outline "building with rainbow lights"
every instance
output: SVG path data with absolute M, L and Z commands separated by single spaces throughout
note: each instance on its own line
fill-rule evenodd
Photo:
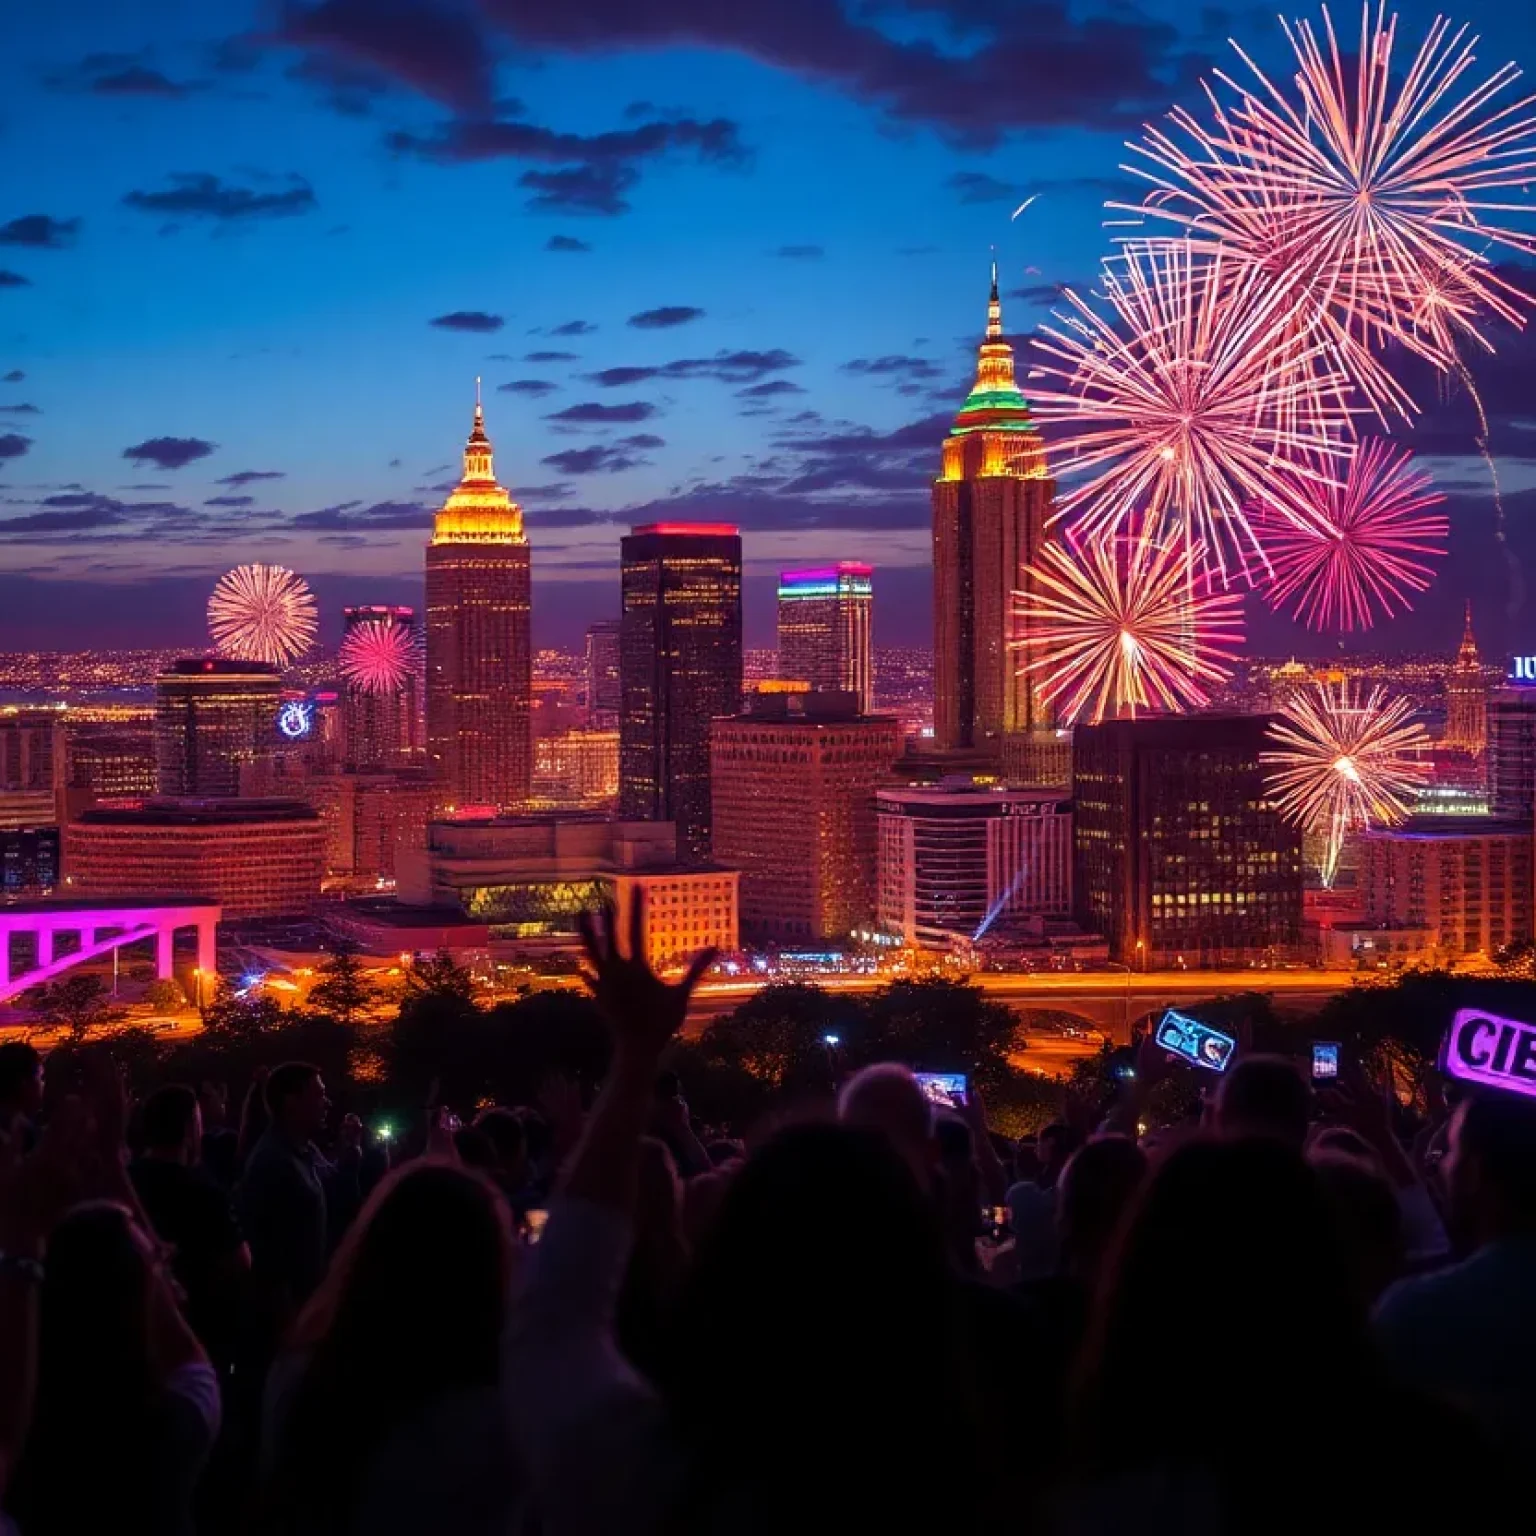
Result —
M 944 443 L 941 472 L 933 487 L 934 629 L 934 744 L 941 752 L 1001 760 L 1007 737 L 1041 733 L 1054 722 L 1023 673 L 1019 645 L 1029 638 L 1016 630 L 1014 593 L 1028 583 L 1027 570 L 1048 538 L 1047 523 L 1054 493 L 1041 438 L 1015 377 L 1014 349 L 1005 338 L 994 263 L 985 337 L 979 348 L 976 380 Z
M 860 713 L 873 711 L 873 653 L 872 648 L 873 568 L 866 564 L 840 561 L 837 565 L 781 572 L 778 588 L 778 677 L 803 682 L 816 692 L 848 692 L 857 696 Z

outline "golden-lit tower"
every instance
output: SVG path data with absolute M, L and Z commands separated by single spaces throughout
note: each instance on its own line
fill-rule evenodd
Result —
M 1446 676 L 1447 722 L 1443 744 L 1480 756 L 1486 747 L 1487 735 L 1488 684 L 1481 664 L 1473 630 L 1470 599 L 1466 607 L 1464 632 L 1455 661 Z
M 531 565 L 521 509 L 496 480 L 478 384 L 473 426 L 464 450 L 464 475 L 437 515 L 426 556 L 427 733 L 429 758 L 442 776 L 444 805 L 514 809 L 529 798 L 532 774 L 531 701 Z
M 1002 758 L 1006 737 L 1032 734 L 1053 723 L 1028 679 L 1021 674 L 1023 655 L 1011 646 L 1018 636 L 1013 594 L 1025 584 L 1024 570 L 1034 561 L 1047 538 L 1046 524 L 1054 493 L 1042 442 L 1015 378 L 1013 348 L 1004 337 L 994 261 L 985 338 L 980 346 L 976 381 L 943 445 L 942 471 L 933 488 L 935 746 L 946 752 Z

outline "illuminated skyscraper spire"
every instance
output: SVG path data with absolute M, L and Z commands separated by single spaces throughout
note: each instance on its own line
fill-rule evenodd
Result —
M 1447 673 L 1445 683 L 1447 717 L 1444 744 L 1479 756 L 1485 750 L 1488 736 L 1488 684 L 1480 660 L 1472 625 L 1471 602 L 1467 601 L 1463 636 L 1454 663 Z
M 472 428 L 463 450 L 463 477 L 436 516 L 433 542 L 526 542 L 521 509 L 495 478 L 492 444 L 486 432 L 478 377 Z
M 1003 335 L 997 264 L 994 256 L 991 266 L 991 279 L 986 336 L 988 341 L 1000 340 Z

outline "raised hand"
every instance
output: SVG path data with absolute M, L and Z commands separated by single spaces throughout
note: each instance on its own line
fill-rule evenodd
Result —
M 589 991 L 612 1029 L 617 1051 L 655 1059 L 682 1025 L 694 987 L 717 953 L 707 948 L 694 955 L 681 981 L 669 984 L 657 976 L 645 958 L 644 896 L 637 890 L 629 913 L 628 954 L 620 947 L 617 911 L 609 902 L 597 913 L 582 912 L 579 923 L 588 968 L 583 973 Z

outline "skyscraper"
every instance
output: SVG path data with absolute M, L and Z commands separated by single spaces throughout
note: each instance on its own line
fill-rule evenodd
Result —
M 278 741 L 278 718 L 282 696 L 282 680 L 277 668 L 267 663 L 206 657 L 180 660 L 156 679 L 155 737 L 158 792 L 164 796 L 231 797 L 239 794 L 239 769 Z
M 1472 624 L 1471 604 L 1468 600 L 1463 635 L 1454 664 L 1446 676 L 1447 717 L 1444 744 L 1475 755 L 1482 755 L 1487 743 L 1488 686 L 1480 661 Z
M 1038 732 L 1053 721 L 1022 672 L 1023 656 L 1009 642 L 1027 638 L 1014 619 L 1014 592 L 1027 585 L 1024 573 L 1047 539 L 1046 522 L 1054 492 L 1041 439 L 1015 380 L 1013 348 L 1004 338 L 994 265 L 985 338 L 979 349 L 977 379 L 944 444 L 942 470 L 933 487 L 935 745 L 942 751 L 1000 756 L 1005 734 Z
M 1536 682 L 1509 675 L 1502 686 L 1490 695 L 1487 706 L 1487 755 L 1489 796 L 1494 816 L 1529 824 L 1536 809 Z
M 589 725 L 598 730 L 617 727 L 621 706 L 620 654 L 621 620 L 603 620 L 588 626 L 585 638 L 585 672 L 586 702 Z
M 420 635 L 416 610 L 402 605 L 368 605 L 343 608 L 344 628 L 341 653 L 343 664 L 343 731 L 346 764 L 363 772 L 421 762 L 421 694 Z
M 442 776 L 445 804 L 510 809 L 529 798 L 532 772 L 531 567 L 521 509 L 495 479 L 492 446 L 485 432 L 483 410 L 477 398 L 473 427 L 464 451 L 464 476 L 438 513 L 426 557 L 427 736 L 429 761 Z
M 780 678 L 807 682 L 813 691 L 850 692 L 857 696 L 859 711 L 868 715 L 873 709 L 872 614 L 872 566 L 853 562 L 840 562 L 834 566 L 781 572 L 778 590 L 778 670 Z
M 1258 755 L 1266 748 L 1270 715 L 1156 717 L 1077 726 L 1073 739 L 1074 893 L 1078 922 L 1108 938 L 1112 959 L 1136 967 L 1256 962 L 1291 951 L 1300 943 L 1302 910 L 1301 834 L 1283 820 L 1268 789 Z
M 675 821 L 680 857 L 705 860 L 710 850 L 710 725 L 713 718 L 737 714 L 742 700 L 741 538 L 735 525 L 706 523 L 657 523 L 634 528 L 622 541 L 620 815 L 626 819 Z
M 742 929 L 757 938 L 792 942 L 839 940 L 874 915 L 876 856 L 875 789 L 888 781 L 903 743 L 897 719 L 865 715 L 852 692 L 753 695 L 749 713 L 714 722 L 712 744 L 713 853 L 726 865 L 741 868 L 740 904 Z

